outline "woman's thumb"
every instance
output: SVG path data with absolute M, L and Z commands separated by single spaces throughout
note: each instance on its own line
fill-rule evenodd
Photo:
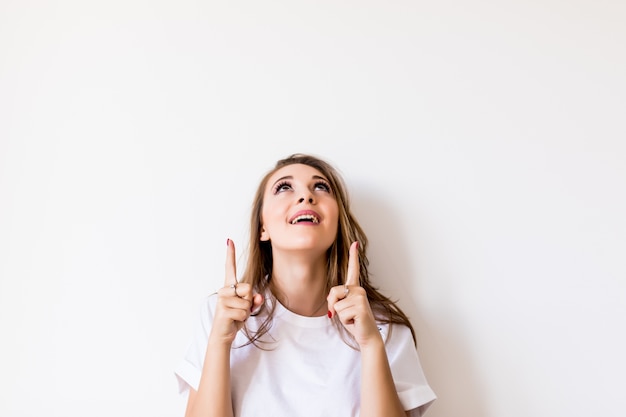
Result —
M 263 303 L 264 302 L 264 298 L 260 293 L 259 295 L 258 293 L 253 296 L 251 310 L 253 312 L 257 310 Z

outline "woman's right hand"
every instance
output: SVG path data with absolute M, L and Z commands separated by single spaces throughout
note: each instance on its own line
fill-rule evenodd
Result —
M 224 287 L 217 291 L 218 297 L 213 324 L 209 338 L 210 343 L 226 344 L 231 345 L 237 333 L 243 326 L 246 319 L 250 316 L 251 312 L 257 309 L 263 302 L 263 296 L 260 294 L 254 294 L 252 286 L 248 283 L 238 283 L 236 273 L 236 260 L 234 243 L 228 238 L 225 271 L 225 283 Z

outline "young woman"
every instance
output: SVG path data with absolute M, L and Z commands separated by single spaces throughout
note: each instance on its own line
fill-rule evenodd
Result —
M 225 283 L 223 287 L 205 299 L 201 309 L 200 322 L 184 359 L 176 370 L 181 392 L 189 392 L 185 417 L 309 417 L 388 417 L 419 416 L 436 397 L 425 379 L 416 350 L 414 330 L 408 318 L 397 305 L 374 288 L 369 279 L 366 235 L 351 212 L 347 192 L 339 174 L 329 163 L 311 155 L 295 154 L 277 162 L 275 168 L 265 175 L 257 190 L 251 216 L 249 250 L 245 272 L 238 279 L 234 243 L 227 239 Z

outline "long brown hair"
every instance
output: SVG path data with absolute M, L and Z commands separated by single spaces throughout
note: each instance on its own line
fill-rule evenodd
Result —
M 368 240 L 364 231 L 350 210 L 349 197 L 342 177 L 338 171 L 326 161 L 312 155 L 296 153 L 277 161 L 274 167 L 262 179 L 257 189 L 253 202 L 250 220 L 247 264 L 241 281 L 251 284 L 260 294 L 269 294 L 273 263 L 271 242 L 260 240 L 262 227 L 261 218 L 264 194 L 269 178 L 278 170 L 291 164 L 303 164 L 316 169 L 326 177 L 337 201 L 339 214 L 337 235 L 335 241 L 327 251 L 327 267 L 326 294 L 333 287 L 345 283 L 348 267 L 349 249 L 352 242 L 359 241 L 359 272 L 360 284 L 365 290 L 373 312 L 378 322 L 386 324 L 403 324 L 409 328 L 416 344 L 415 331 L 409 319 L 394 301 L 380 293 L 371 283 L 368 268 L 369 262 L 366 255 Z M 266 318 L 255 332 L 243 327 L 251 343 L 258 345 L 263 343 L 261 337 L 268 332 L 271 327 L 276 302 L 272 302 L 270 308 L 265 302 L 257 314 L 267 312 Z M 356 348 L 354 340 L 335 316 L 334 322 L 347 344 Z

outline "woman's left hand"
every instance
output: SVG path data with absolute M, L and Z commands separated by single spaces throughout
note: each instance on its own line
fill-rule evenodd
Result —
M 360 285 L 359 274 L 358 242 L 353 242 L 350 248 L 348 266 L 347 276 L 345 285 L 336 286 L 331 289 L 327 298 L 329 311 L 329 316 L 337 315 L 343 325 L 354 337 L 359 346 L 363 347 L 371 341 L 375 340 L 380 341 L 381 337 L 368 300 L 366 292 Z

